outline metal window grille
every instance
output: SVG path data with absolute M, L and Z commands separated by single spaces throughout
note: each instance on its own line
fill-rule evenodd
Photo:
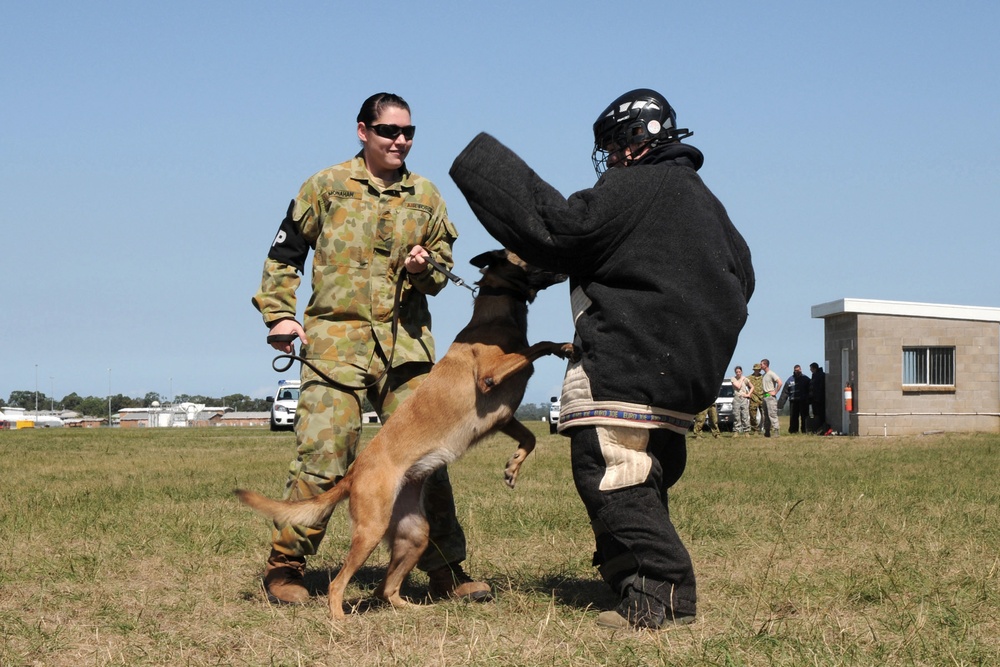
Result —
M 929 347 L 927 348 L 903 348 L 903 384 L 910 385 L 955 385 L 955 349 L 951 347 Z

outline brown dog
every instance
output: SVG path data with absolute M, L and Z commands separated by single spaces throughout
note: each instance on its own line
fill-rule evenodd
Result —
M 535 446 L 535 436 L 513 416 L 522 399 L 535 360 L 550 353 L 568 359 L 575 354 L 571 343 L 540 342 L 529 346 L 527 339 L 527 306 L 539 290 L 562 281 L 567 277 L 533 268 L 508 251 L 500 250 L 479 255 L 471 262 L 483 270 L 471 320 L 412 396 L 397 408 L 393 416 L 355 460 L 345 477 L 328 491 L 309 499 L 294 502 L 273 500 L 247 490 L 235 491 L 242 502 L 278 522 L 315 526 L 324 524 L 340 501 L 349 496 L 352 525 L 351 546 L 340 571 L 328 587 L 329 605 L 332 618 L 344 618 L 343 597 L 347 584 L 383 538 L 388 542 L 391 556 L 385 577 L 375 595 L 397 607 L 407 605 L 398 593 L 406 575 L 413 569 L 428 543 L 428 527 L 420 498 L 425 477 L 437 468 L 455 461 L 470 447 L 498 430 L 517 440 L 519 446 L 505 467 L 505 482 L 513 489 L 520 466 Z

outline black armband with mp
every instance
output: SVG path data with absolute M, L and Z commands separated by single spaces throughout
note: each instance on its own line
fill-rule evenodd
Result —
M 294 198 L 290 203 L 285 217 L 274 240 L 268 253 L 269 258 L 293 267 L 300 273 L 304 273 L 304 267 L 310 246 L 301 233 L 299 222 L 293 219 L 293 211 L 296 203 Z

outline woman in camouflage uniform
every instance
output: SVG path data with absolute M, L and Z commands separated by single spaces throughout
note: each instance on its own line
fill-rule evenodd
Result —
M 404 161 L 412 145 L 414 131 L 407 102 L 395 95 L 380 92 L 365 101 L 357 118 L 357 134 L 363 148 L 353 159 L 323 170 L 308 179 L 290 205 L 265 261 L 261 286 L 253 299 L 271 335 L 294 335 L 302 341 L 301 355 L 337 382 L 355 388 L 380 379 L 368 390 L 346 391 L 333 387 L 304 365 L 295 425 L 297 455 L 290 466 L 284 498 L 305 499 L 329 489 L 343 476 L 359 452 L 363 397 L 367 397 L 385 421 L 426 376 L 434 362 L 434 342 L 430 331 L 431 319 L 426 297 L 435 295 L 446 285 L 446 277 L 428 266 L 429 255 L 447 268 L 453 265 L 452 244 L 458 236 L 435 184 L 407 169 Z M 429 573 L 431 597 L 454 596 L 482 600 L 491 596 L 488 585 L 470 580 L 459 564 L 466 558 L 464 533 L 458 522 L 446 468 L 440 468 L 425 484 L 425 507 L 430 525 L 430 544 L 417 567 Z M 315 554 L 326 528 L 275 524 L 263 583 L 270 597 L 279 602 L 305 602 L 310 595 L 304 585 L 305 555 Z M 310 249 L 312 253 L 312 293 L 301 324 L 296 319 L 296 294 Z M 405 275 L 399 306 L 399 326 L 395 341 L 391 331 L 395 287 L 401 273 Z M 293 351 L 292 343 L 270 343 L 286 354 Z

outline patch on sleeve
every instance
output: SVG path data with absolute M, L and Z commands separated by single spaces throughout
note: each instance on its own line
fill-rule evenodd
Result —
M 602 491 L 610 491 L 635 486 L 644 482 L 650 473 L 652 462 L 647 452 L 649 433 L 648 429 L 596 426 L 597 434 L 607 469 L 598 489 Z
M 294 267 L 300 274 L 304 272 L 305 261 L 310 248 L 309 244 L 302 234 L 300 226 L 300 219 L 295 219 L 294 214 L 297 204 L 297 200 L 293 199 L 290 204 L 269 251 L 268 257 L 273 260 Z

